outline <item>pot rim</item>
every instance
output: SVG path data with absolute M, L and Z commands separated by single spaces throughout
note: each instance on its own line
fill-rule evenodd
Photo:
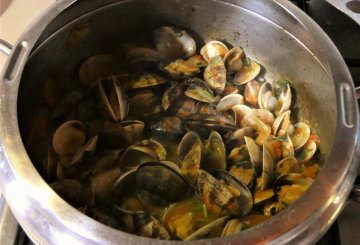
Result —
M 0 132 L 1 145 L 0 154 L 0 186 L 15 216 L 26 232 L 33 240 L 41 244 L 51 244 L 64 243 L 65 239 L 73 244 L 83 243 L 92 244 L 115 244 L 122 240 L 147 245 L 150 241 L 158 244 L 170 243 L 165 241 L 151 240 L 122 232 L 103 225 L 79 212 L 60 198 L 47 184 L 38 173 L 28 156 L 21 139 L 17 121 L 17 95 L 23 69 L 34 45 L 48 24 L 57 16 L 78 0 L 62 0 L 54 3 L 33 22 L 19 39 L 7 62 L 1 75 L 0 94 L 0 124 L 3 128 Z M 359 157 L 360 147 L 358 143 L 359 127 L 359 120 L 357 104 L 354 88 L 350 74 L 338 50 L 322 29 L 303 12 L 287 0 L 276 0 L 270 2 L 262 0 L 266 4 L 278 5 L 283 8 L 299 22 L 312 36 L 317 43 L 321 43 L 333 79 L 336 92 L 337 119 L 335 140 L 326 163 L 310 188 L 296 203 L 260 225 L 245 231 L 240 235 L 192 242 L 199 244 L 211 242 L 211 244 L 236 243 L 252 244 L 261 243 L 277 244 L 281 243 L 312 242 L 320 238 L 334 221 L 345 204 L 355 178 L 357 161 Z M 74 217 L 78 217 L 78 221 L 74 223 Z M 45 234 L 50 234 L 50 238 L 45 238 Z M 180 243 L 173 240 L 171 243 Z

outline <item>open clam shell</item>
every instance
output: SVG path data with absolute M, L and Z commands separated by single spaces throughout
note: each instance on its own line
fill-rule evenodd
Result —
M 240 104 L 244 104 L 244 98 L 242 95 L 238 94 L 229 94 L 231 95 L 224 96 L 219 102 L 216 107 L 216 110 L 219 112 L 227 111 L 227 110 L 231 109 L 235 106 Z
M 214 131 L 212 131 L 209 136 L 204 148 L 204 157 L 201 162 L 201 168 L 211 173 L 218 169 L 224 170 L 227 168 L 226 155 L 226 150 L 221 136 L 218 132 Z
M 231 214 L 238 215 L 241 211 L 238 203 L 231 191 L 227 188 L 225 184 L 221 182 L 211 175 L 205 171 L 200 169 L 198 175 L 196 179 L 195 187 L 195 191 L 200 198 L 202 199 L 208 210 L 212 212 L 217 215 L 221 215 L 222 216 Z
M 297 150 L 305 145 L 308 140 L 309 140 L 311 131 L 309 125 L 303 122 L 298 122 L 298 123 L 294 125 L 294 131 L 290 136 L 292 142 L 294 147 L 294 150 Z
M 233 195 L 236 200 L 238 205 L 238 209 L 236 212 L 237 215 L 244 216 L 250 212 L 252 208 L 253 204 L 253 199 L 251 191 L 250 191 L 246 185 L 233 176 L 228 172 L 223 170 L 217 170 L 219 171 L 215 171 L 214 175 L 218 180 L 223 181 L 223 182 Z
M 241 220 L 237 219 L 232 219 L 228 221 L 222 232 L 221 237 L 227 236 L 239 233 L 243 230 L 246 229 L 246 226 Z
M 254 61 L 250 60 L 249 60 L 248 64 L 243 65 L 241 69 L 235 73 L 234 81 L 238 84 L 245 84 L 249 82 L 257 77 L 261 70 L 261 68 L 259 64 Z
M 112 76 L 103 80 L 98 84 L 98 88 L 101 101 L 104 107 L 106 113 L 110 119 L 117 122 L 123 120 L 127 114 L 129 110 L 127 97 L 123 91 L 121 86 L 115 76 Z
M 185 241 L 189 241 L 193 240 L 209 238 L 218 237 L 220 236 L 222 232 L 224 227 L 228 221 L 229 217 L 228 216 L 224 216 L 224 217 L 219 218 L 210 223 L 203 227 L 199 229 L 185 239 Z
M 245 136 L 246 147 L 247 147 L 249 153 L 250 159 L 253 164 L 257 174 L 259 177 L 261 174 L 262 167 L 263 161 L 263 153 L 259 146 L 256 143 L 252 138 Z
M 260 89 L 260 85 L 256 80 L 252 80 L 246 84 L 245 90 L 244 94 L 245 100 L 253 106 L 255 106 L 254 107 L 258 105 L 258 97 Z
M 196 133 L 191 131 L 184 136 L 179 144 L 178 149 L 179 166 L 180 166 L 182 173 L 187 180 L 191 183 L 195 183 L 196 178 L 199 173 L 202 154 L 202 150 L 203 146 L 200 137 Z
M 255 168 L 253 163 L 249 161 L 244 161 L 242 162 L 232 164 L 234 165 L 230 168 L 229 172 L 237 179 L 243 183 L 250 189 L 253 187 L 253 184 L 256 177 L 257 176 Z
M 184 200 L 180 202 L 170 205 L 166 211 L 163 217 L 162 222 L 172 236 L 183 240 L 191 236 L 195 232 L 210 223 L 217 219 L 217 217 L 211 213 L 207 212 L 205 205 L 201 201 L 194 197 Z
M 224 61 L 227 72 L 231 72 L 230 73 L 239 71 L 243 66 L 245 61 L 246 57 L 245 53 L 243 49 L 238 47 L 234 47 L 236 48 L 233 48 L 226 53 L 224 57 Z

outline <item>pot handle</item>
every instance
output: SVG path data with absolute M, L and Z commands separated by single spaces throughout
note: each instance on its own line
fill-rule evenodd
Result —
M 4 40 L 0 39 L 0 51 L 6 55 L 9 56 L 12 50 L 12 45 L 7 42 Z

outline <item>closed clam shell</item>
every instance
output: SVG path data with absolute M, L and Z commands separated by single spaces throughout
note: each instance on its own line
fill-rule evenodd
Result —
M 118 71 L 120 66 L 115 56 L 106 54 L 100 54 L 88 58 L 81 66 L 79 72 L 79 77 L 81 82 L 86 85 L 90 87 L 94 86 L 98 83 L 101 78 L 110 76 L 112 74 L 116 74 Z
M 172 169 L 169 165 L 157 162 L 150 162 L 141 165 L 138 169 L 136 173 L 136 189 L 139 199 L 148 204 L 159 206 L 165 206 L 179 201 L 183 199 L 188 195 L 189 191 L 189 187 L 187 183 L 183 177 L 176 171 Z
M 257 77 L 261 70 L 261 68 L 259 64 L 254 61 L 250 60 L 249 64 L 247 65 L 243 65 L 241 69 L 235 73 L 234 81 L 238 84 L 245 84 L 254 79 Z
M 153 34 L 154 40 L 155 45 L 157 50 L 169 60 L 176 60 L 176 59 L 189 57 L 195 54 L 196 50 L 196 44 L 194 40 L 185 30 L 174 27 L 168 26 L 164 26 L 155 30 Z
M 55 131 L 53 138 L 53 146 L 56 153 L 62 156 L 69 154 L 74 153 L 78 150 L 84 145 L 85 141 L 85 128 L 82 122 L 76 120 L 72 120 L 64 123 Z

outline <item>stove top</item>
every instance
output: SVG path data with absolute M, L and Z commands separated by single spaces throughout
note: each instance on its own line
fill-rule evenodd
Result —
M 290 0 L 309 15 L 313 20 L 317 22 L 333 41 L 342 55 L 352 75 L 355 86 L 360 86 L 360 26 L 349 17 L 325 1 L 315 0 Z M 358 244 L 360 240 L 360 204 L 349 200 L 349 203 L 338 219 L 322 239 L 316 244 L 321 245 L 335 244 L 348 245 Z M 22 230 L 17 223 L 6 203 L 3 199 L 0 191 L 0 244 L 4 245 L 27 244 L 32 244 L 29 239 Z M 360 19 L 360 0 L 351 1 L 347 0 L 345 6 L 349 6 Z M 0 9 L 0 17 L 8 6 L 2 5 Z M 359 169 L 356 184 L 360 186 L 360 167 Z M 330 0 L 333 2 L 338 2 L 341 0 Z

